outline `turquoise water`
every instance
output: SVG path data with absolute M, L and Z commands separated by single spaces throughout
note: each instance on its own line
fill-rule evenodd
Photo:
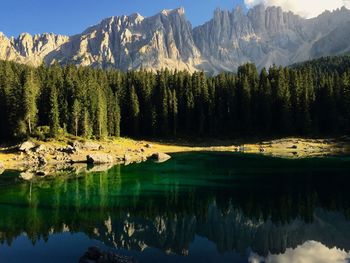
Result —
M 294 160 L 274 158 L 257 155 L 246 155 L 227 153 L 184 153 L 174 155 L 170 161 L 161 164 L 150 162 L 125 166 L 116 166 L 107 171 L 76 174 L 27 182 L 20 180 L 18 172 L 8 171 L 0 176 L 0 262 L 77 262 L 89 246 L 98 246 L 106 250 L 113 250 L 123 255 L 129 255 L 141 262 L 257 262 L 270 259 L 275 255 L 295 257 L 306 250 L 311 254 L 322 255 L 316 251 L 335 249 L 346 259 L 350 250 L 350 198 L 349 191 L 350 157 L 334 157 Z M 275 258 L 275 262 L 283 261 L 283 258 Z

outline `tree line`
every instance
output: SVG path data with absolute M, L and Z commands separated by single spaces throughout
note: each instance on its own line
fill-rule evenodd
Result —
M 58 65 L 33 67 L 0 60 L 0 138 L 4 140 L 45 134 L 54 138 L 66 133 L 87 138 L 103 138 L 108 136 L 153 137 L 212 137 L 227 138 L 250 137 L 268 137 L 294 135 L 321 135 L 348 134 L 350 129 L 350 67 L 344 66 L 350 64 L 348 59 L 321 60 L 316 63 L 308 63 L 285 68 L 273 66 L 259 72 L 254 64 L 246 64 L 239 67 L 237 73 L 222 73 L 216 76 L 208 76 L 203 72 L 170 71 L 166 69 L 155 73 L 145 70 L 124 72 L 69 65 L 62 67 Z

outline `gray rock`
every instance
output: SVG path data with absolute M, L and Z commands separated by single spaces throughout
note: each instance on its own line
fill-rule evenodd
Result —
M 152 148 L 152 145 L 151 144 L 147 144 L 146 143 L 145 148 Z
M 92 164 L 100 164 L 113 163 L 113 157 L 107 154 L 91 154 L 86 157 L 87 163 Z
M 32 142 L 30 141 L 25 141 L 27 142 L 24 142 L 20 145 L 18 149 L 20 150 L 18 151 L 27 152 L 34 148 L 35 147 L 37 146 Z
M 164 153 L 158 152 L 159 153 L 154 153 L 151 157 L 151 159 L 155 161 L 161 163 L 159 162 L 164 162 L 170 159 L 172 157 L 169 155 Z

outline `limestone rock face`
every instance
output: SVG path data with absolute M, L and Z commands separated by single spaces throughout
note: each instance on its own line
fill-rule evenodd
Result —
M 4 34 L 0 33 L 0 59 L 15 61 L 21 63 L 29 64 L 34 66 L 38 66 L 44 62 L 47 55 L 51 53 L 69 40 L 69 37 L 47 33 L 33 36 L 27 33 L 21 34 L 18 38 L 14 38 L 8 39 Z
M 191 25 L 186 18 L 184 9 L 165 10 L 151 17 L 146 18 L 138 14 L 108 18 L 78 34 L 70 37 L 51 34 L 31 35 L 24 33 L 16 38 L 8 38 L 0 32 L 0 59 L 14 61 L 38 66 L 43 62 L 50 64 L 57 62 L 61 64 L 71 63 L 80 66 L 91 66 L 101 68 L 115 68 L 123 71 L 143 68 L 153 70 L 164 68 L 193 71 L 200 70 L 215 74 L 221 71 L 235 71 L 241 63 L 254 62 L 259 68 L 268 67 L 274 64 L 284 66 L 322 56 L 327 56 L 343 54 L 349 52 L 350 29 L 350 10 L 343 8 L 331 12 L 327 11 L 314 19 L 305 19 L 290 12 L 285 12 L 279 7 L 265 7 L 260 5 L 250 9 L 246 14 L 240 6 L 231 11 L 216 9 L 212 20 L 193 29 Z
M 134 14 L 130 16 L 112 17 L 104 20 L 98 25 L 91 27 L 81 34 L 72 37 L 70 42 L 63 45 L 58 52 L 48 56 L 47 61 L 50 63 L 54 61 L 61 63 L 70 63 L 87 66 L 90 65 L 97 67 L 108 68 L 117 68 L 125 71 L 127 70 L 144 68 L 159 69 L 167 67 L 193 70 L 196 62 L 200 56 L 199 52 L 195 46 L 192 36 L 192 29 L 190 24 L 186 19 L 184 15 L 184 10 L 181 8 L 174 10 L 165 10 L 153 17 L 145 18 L 138 14 Z
M 350 22 L 350 11 L 345 8 L 337 10 L 332 13 L 326 12 L 318 17 L 313 19 L 304 19 L 290 12 L 285 12 L 279 7 L 270 7 L 266 8 L 261 5 L 252 8 L 245 16 L 241 8 L 237 8 L 231 12 L 219 10 L 216 10 L 213 19 L 207 23 L 194 29 L 193 33 L 195 42 L 202 54 L 203 58 L 207 60 L 205 67 L 206 71 L 215 73 L 221 71 L 231 71 L 236 69 L 240 65 L 247 62 L 254 62 L 259 68 L 268 67 L 275 64 L 284 66 L 322 56 L 327 55 L 341 54 L 348 46 L 346 41 L 350 36 L 349 30 L 344 30 L 344 23 Z M 332 34 L 337 35 L 341 44 L 330 41 L 333 37 Z M 345 35 L 340 35 L 341 31 Z

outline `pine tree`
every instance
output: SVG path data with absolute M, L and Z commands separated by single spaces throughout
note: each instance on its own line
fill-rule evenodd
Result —
M 97 130 L 97 134 L 99 138 L 102 138 L 106 136 L 107 134 L 107 107 L 106 100 L 104 94 L 100 91 L 99 93 L 98 91 L 97 101 L 96 124 Z
M 121 115 L 121 109 L 120 109 L 118 96 L 116 94 L 115 103 L 116 108 L 115 117 L 115 127 L 114 136 L 119 137 L 120 137 L 121 131 L 120 132 Z
M 50 88 L 50 93 L 49 102 L 50 108 L 49 117 L 50 135 L 54 138 L 56 138 L 59 134 L 60 125 L 59 118 L 59 112 L 58 99 L 57 90 L 55 86 L 53 84 Z
M 90 117 L 89 112 L 87 108 L 84 108 L 82 114 L 82 126 L 81 124 L 82 130 L 82 136 L 87 139 L 91 137 L 92 133 L 92 128 L 90 122 Z
M 267 135 L 270 133 L 271 125 L 272 112 L 271 111 L 271 86 L 268 74 L 265 68 L 261 71 L 261 72 L 260 76 L 258 96 L 258 131 L 259 131 L 265 135 Z
M 135 90 L 135 87 L 132 85 L 129 91 L 129 102 L 128 100 L 129 108 L 129 114 L 130 124 L 131 126 L 130 131 L 131 135 L 138 136 L 139 134 L 139 117 L 140 113 L 139 102 L 138 97 Z
M 39 89 L 39 88 L 34 78 L 34 75 L 33 70 L 29 70 L 29 72 L 25 73 L 25 78 L 23 88 L 23 103 L 24 119 L 27 124 L 27 126 L 29 134 L 31 134 L 36 123 L 38 110 L 37 107 L 37 100 Z
M 81 113 L 81 106 L 80 102 L 76 99 L 75 98 L 72 109 L 72 113 L 73 129 L 75 133 L 75 136 L 78 136 L 79 130 L 79 121 Z

